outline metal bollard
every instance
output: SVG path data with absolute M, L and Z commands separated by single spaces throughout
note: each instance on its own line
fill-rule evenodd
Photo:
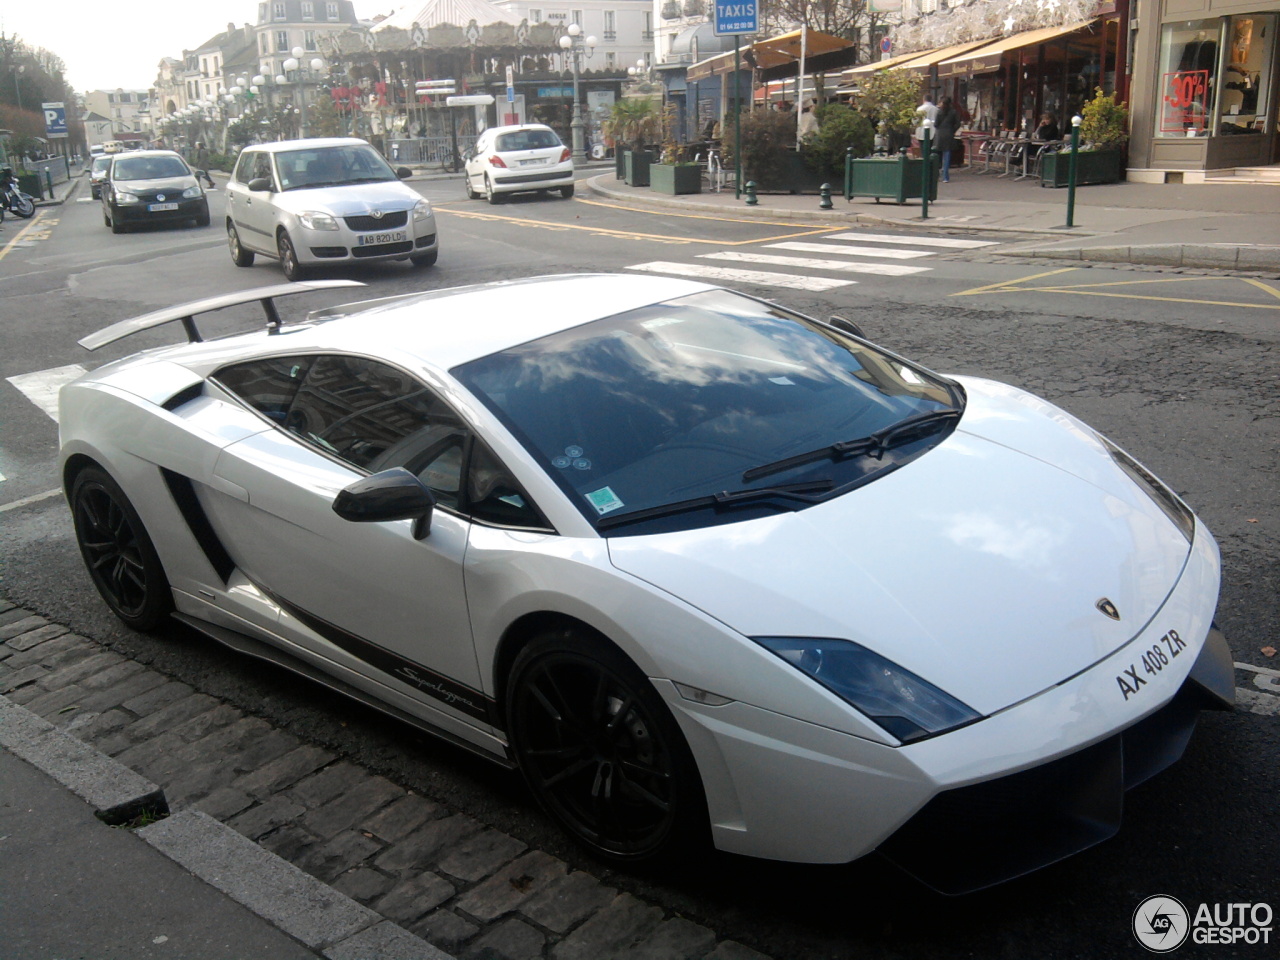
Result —
M 53 187 L 53 183 L 50 171 L 46 165 L 44 172 L 45 177 L 46 189 L 49 198 L 53 200 L 54 194 Z
M 745 204 L 750 205 L 757 205 L 759 201 L 757 195 L 757 185 L 755 181 L 747 181 L 744 188 L 746 196 Z
M 823 183 L 820 187 L 820 208 L 825 210 L 834 208 L 831 196 L 832 189 L 830 183 Z

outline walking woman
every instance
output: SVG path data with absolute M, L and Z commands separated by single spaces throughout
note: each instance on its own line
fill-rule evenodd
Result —
M 935 138 L 934 149 L 941 154 L 941 180 L 949 183 L 949 177 L 952 153 L 956 145 L 956 137 L 959 128 L 960 120 L 951 97 L 944 97 L 939 105 L 937 118 L 935 124 Z

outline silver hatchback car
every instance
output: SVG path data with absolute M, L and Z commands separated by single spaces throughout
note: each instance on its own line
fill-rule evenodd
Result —
M 250 267 L 258 253 L 279 260 L 287 280 L 300 280 L 321 266 L 380 260 L 409 260 L 416 266 L 432 266 L 438 257 L 438 235 L 431 204 L 401 181 L 410 174 L 406 167 L 393 170 L 380 153 L 365 141 L 353 138 L 296 140 L 254 145 L 243 149 L 227 188 L 226 226 L 231 257 L 237 266 Z

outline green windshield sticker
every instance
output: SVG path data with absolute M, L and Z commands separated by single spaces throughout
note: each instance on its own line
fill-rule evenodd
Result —
M 619 508 L 624 505 L 609 486 L 607 486 L 586 494 L 588 500 L 598 513 L 602 515 Z

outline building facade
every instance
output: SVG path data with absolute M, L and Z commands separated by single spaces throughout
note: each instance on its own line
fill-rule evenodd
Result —
M 1139 180 L 1197 182 L 1216 172 L 1280 163 L 1280 136 L 1277 132 L 1280 102 L 1280 0 L 1148 0 L 1140 5 L 1135 23 L 1134 70 L 1130 102 L 1132 119 L 1129 149 L 1129 178 Z
M 152 92 L 148 90 L 126 90 L 118 88 L 114 90 L 94 90 L 84 93 L 85 113 L 98 115 L 99 120 L 93 124 L 93 134 L 86 125 L 86 133 L 90 145 L 111 140 L 150 140 L 152 125 Z M 91 138 L 102 134 L 102 119 L 110 122 L 109 135 L 96 139 Z

